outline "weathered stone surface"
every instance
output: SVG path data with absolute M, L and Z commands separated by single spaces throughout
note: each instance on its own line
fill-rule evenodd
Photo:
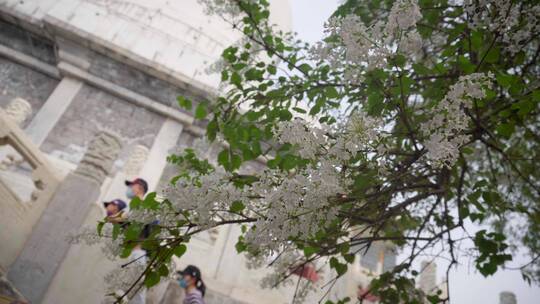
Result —
M 15 98 L 6 106 L 5 111 L 7 116 L 13 120 L 16 124 L 20 125 L 31 115 L 32 111 L 31 105 L 25 100 L 21 98 Z
M 118 156 L 121 146 L 119 139 L 114 135 L 108 132 L 101 132 L 93 138 L 83 158 L 74 173 L 91 178 L 99 184 L 103 182 L 104 178 L 109 174 L 114 162 Z
M 162 191 L 166 189 L 169 184 L 171 179 L 178 174 L 178 170 L 177 166 L 170 163 L 167 163 L 162 173 L 159 181 L 157 185 L 156 189 L 158 193 L 162 193 Z M 188 133 L 184 132 L 180 137 L 175 148 L 169 153 L 181 153 L 185 149 L 191 146 L 196 137 Z
M 120 146 L 116 137 L 106 133 L 100 133 L 92 141 L 81 163 L 75 172 L 68 175 L 59 187 L 39 220 L 34 227 L 31 235 L 25 245 L 23 250 L 9 270 L 8 278 L 33 304 L 41 302 L 58 268 L 61 264 L 70 246 L 67 240 L 68 235 L 78 229 L 84 221 L 92 205 L 99 197 L 101 183 L 107 173 L 111 170 L 112 164 L 118 154 Z
M 74 163 L 79 162 L 85 147 L 94 134 L 100 130 L 111 130 L 118 134 L 128 147 L 133 144 L 140 144 L 146 147 L 151 147 L 153 142 L 163 123 L 164 118 L 152 112 L 134 105 L 90 86 L 84 85 L 72 102 L 62 117 L 50 133 L 42 146 L 42 150 Z M 120 159 L 126 159 L 130 152 L 128 148 L 121 152 Z
M 123 167 L 123 171 L 126 176 L 130 178 L 135 177 L 139 173 L 147 159 L 148 158 L 149 150 L 147 147 L 140 145 L 136 145 L 130 149 L 130 153 L 128 158 Z
M 181 111 L 186 112 L 177 106 L 177 101 L 178 95 L 186 95 L 194 99 L 194 101 L 201 101 L 200 97 L 191 95 L 190 93 L 175 86 L 165 81 L 149 75 L 142 71 L 124 64 L 95 52 L 92 52 L 91 65 L 88 72 L 114 83 L 120 85 L 135 92 L 169 106 L 176 108 Z
M 33 113 L 26 121 L 23 127 L 30 121 L 33 116 L 42 106 L 58 84 L 57 80 L 40 73 L 33 70 L 0 57 L 0 107 L 5 107 L 12 100 L 19 97 L 24 99 L 29 102 L 33 109 Z
M 6 22 L 0 19 L 0 44 L 8 46 L 16 50 L 36 58 L 44 62 L 51 64 L 56 63 L 56 59 L 53 42 L 43 37 L 38 36 L 34 34 L 24 30 L 19 27 Z
M 35 144 L 39 147 L 44 142 L 50 132 L 60 119 L 78 92 L 82 87 L 83 83 L 79 80 L 68 77 L 64 77 L 49 97 L 30 122 L 25 130 Z

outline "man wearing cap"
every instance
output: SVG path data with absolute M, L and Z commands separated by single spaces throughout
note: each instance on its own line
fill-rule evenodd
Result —
M 144 196 L 148 190 L 148 184 L 144 179 L 140 178 L 137 178 L 132 181 L 127 180 L 126 179 L 125 184 L 127 187 L 126 195 L 130 200 L 136 197 L 140 198 L 141 200 L 144 199 Z
M 109 222 L 114 223 L 122 223 L 126 221 L 126 218 L 124 210 L 127 206 L 127 205 L 124 201 L 119 199 L 116 199 L 109 202 L 104 202 L 103 204 L 106 210 L 107 214 L 106 220 Z

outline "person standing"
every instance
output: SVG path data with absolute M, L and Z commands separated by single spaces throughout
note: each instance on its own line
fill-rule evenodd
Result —
M 125 184 L 127 186 L 126 193 L 127 198 L 131 200 L 136 197 L 142 200 L 144 199 L 144 197 L 148 190 L 148 183 L 144 180 L 140 178 L 137 178 L 131 181 L 127 180 L 126 179 Z M 128 259 L 138 264 L 146 265 L 147 261 L 146 255 L 147 255 L 146 251 L 142 247 L 139 242 L 133 249 Z M 129 301 L 128 304 L 146 304 L 146 288 L 142 287 Z M 141 242 L 144 238 L 144 234 L 141 238 Z
M 185 290 L 185 297 L 182 304 L 205 304 L 203 297 L 204 297 L 206 290 L 206 286 L 202 280 L 202 276 L 201 272 L 198 267 L 193 265 L 189 265 L 182 271 L 177 272 L 180 276 L 178 281 L 180 286 Z

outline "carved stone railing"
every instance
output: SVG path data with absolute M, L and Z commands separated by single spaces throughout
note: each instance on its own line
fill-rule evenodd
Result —
M 34 226 L 54 193 L 59 183 L 59 178 L 54 173 L 53 169 L 46 160 L 43 153 L 31 142 L 19 125 L 30 115 L 31 109 L 28 103 L 23 100 L 15 99 L 5 110 L 0 108 L 0 211 L 0 242 L 1 246 L 0 255 L 0 267 L 6 269 L 15 259 L 22 249 Z M 9 183 L 10 179 L 14 179 L 20 174 L 13 168 L 28 172 L 31 182 L 27 190 L 30 194 L 25 198 L 20 196 L 12 187 L 13 183 Z

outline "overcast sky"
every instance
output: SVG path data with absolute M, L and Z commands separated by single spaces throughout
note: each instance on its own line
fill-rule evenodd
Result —
M 499 300 L 498 295 L 500 291 L 513 291 L 516 295 L 518 304 L 540 304 L 540 287 L 535 286 L 529 287 L 522 279 L 519 271 L 500 271 L 493 277 L 485 278 L 475 271 L 474 265 L 460 265 L 458 270 L 451 273 L 450 278 L 451 286 L 450 295 L 452 304 L 498 304 Z M 311 43 L 318 40 L 322 37 L 322 26 L 324 22 L 336 8 L 338 0 L 290 0 L 292 8 L 293 30 L 298 32 L 300 38 Z M 440 261 L 438 266 L 439 278 L 442 278 L 444 274 L 444 261 Z M 526 260 L 520 259 L 511 263 L 514 265 L 518 265 Z M 469 261 L 462 261 L 465 264 Z

